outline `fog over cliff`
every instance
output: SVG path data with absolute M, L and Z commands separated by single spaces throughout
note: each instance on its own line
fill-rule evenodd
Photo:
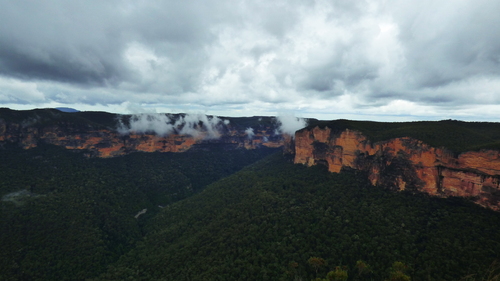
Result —
M 122 117 L 118 119 L 118 124 L 117 131 L 121 134 L 155 134 L 161 136 L 166 136 L 172 134 L 186 135 L 194 137 L 202 137 L 205 139 L 217 139 L 230 124 L 230 120 L 198 113 L 199 114 L 183 114 L 177 115 L 158 113 L 140 113 L 131 115 L 127 118 Z M 286 134 L 293 137 L 296 131 L 308 125 L 305 119 L 296 117 L 291 113 L 285 113 L 279 115 L 274 119 L 275 135 Z M 255 134 L 253 127 L 247 127 L 244 131 L 248 138 L 252 139 Z
M 245 133 L 249 139 L 252 139 L 255 134 L 254 131 L 254 129 L 250 127 L 246 129 L 245 132 Z
M 307 126 L 307 121 L 303 118 L 299 118 L 294 116 L 294 114 L 290 113 L 282 113 L 277 116 L 278 130 L 279 132 L 294 137 L 296 131 L 301 129 Z
M 162 136 L 166 136 L 170 134 L 188 135 L 196 138 L 202 136 L 206 139 L 212 139 L 219 138 L 221 129 L 229 124 L 228 120 L 221 119 L 216 116 L 208 116 L 204 114 L 189 114 L 173 116 L 168 114 L 150 113 L 132 115 L 126 125 L 123 119 L 119 119 L 118 131 L 122 134 L 130 134 L 128 133 L 140 134 L 153 133 Z

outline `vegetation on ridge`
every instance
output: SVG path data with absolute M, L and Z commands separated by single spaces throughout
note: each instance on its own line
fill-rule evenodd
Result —
M 37 128 L 49 125 L 64 123 L 78 125 L 88 129 L 89 126 L 95 129 L 108 129 L 115 130 L 121 121 L 127 126 L 132 115 L 124 115 L 105 112 L 91 111 L 65 112 L 55 109 L 48 108 L 44 109 L 22 110 L 14 110 L 7 108 L 0 108 L 0 119 L 10 122 L 30 125 Z M 273 128 L 277 127 L 276 121 L 276 117 L 258 116 L 252 117 L 219 117 L 222 119 L 230 121 L 229 125 L 238 130 L 245 130 L 250 127 L 257 128 Z M 178 119 L 180 116 L 184 116 L 187 114 L 167 114 L 174 119 Z
M 400 137 L 409 137 L 420 140 L 434 147 L 444 147 L 456 153 L 471 151 L 476 151 L 482 149 L 491 149 L 500 150 L 500 123 L 486 122 L 468 122 L 453 120 L 431 121 L 405 122 L 387 122 L 357 121 L 340 119 L 332 121 L 310 121 L 310 125 L 304 129 L 311 129 L 317 126 L 321 128 L 328 127 L 332 129 L 336 134 L 346 129 L 356 130 L 362 132 L 367 138 L 373 142 L 383 141 Z

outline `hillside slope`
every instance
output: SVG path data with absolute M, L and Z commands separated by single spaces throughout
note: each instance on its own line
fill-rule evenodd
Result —
M 482 273 L 500 255 L 500 214 L 460 200 L 442 199 L 373 187 L 366 179 L 366 175 L 353 170 L 339 173 L 330 173 L 321 166 L 308 168 L 301 165 L 293 165 L 279 153 L 263 160 L 211 185 L 201 193 L 167 207 L 147 224 L 145 239 L 96 280 L 122 280 L 129 278 L 136 280 L 311 280 L 317 277 L 323 277 L 336 266 L 347 266 L 350 280 L 382 280 L 388 277 L 388 270 L 393 262 L 400 261 L 409 266 L 408 273 L 415 280 L 458 280 L 466 275 Z M 357 260 L 363 260 L 372 267 L 372 272 L 359 276 L 355 265 Z M 328 264 L 315 269 L 307 264 L 310 257 L 322 257 Z
M 197 193 L 210 183 L 229 175 L 267 155 L 277 150 L 265 148 L 254 150 L 228 150 L 215 146 L 208 150 L 194 150 L 183 153 L 138 153 L 112 158 L 86 158 L 82 151 L 72 152 L 57 146 L 42 144 L 35 148 L 26 150 L 6 143 L 0 151 L 0 236 L 0 280 L 83 280 L 97 275 L 104 271 L 107 265 L 114 262 L 142 239 L 145 224 L 167 205 Z

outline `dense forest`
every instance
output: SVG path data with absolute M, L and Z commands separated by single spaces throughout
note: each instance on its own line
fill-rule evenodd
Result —
M 29 150 L 23 150 L 12 145 L 4 145 L 0 150 L 0 232 L 0 280 L 80 280 L 97 275 L 105 270 L 107 265 L 114 262 L 123 254 L 130 250 L 143 237 L 144 223 L 155 216 L 163 207 L 200 191 L 210 183 L 229 175 L 265 156 L 277 149 L 241 150 L 226 151 L 223 147 L 214 146 L 209 150 L 200 150 L 183 153 L 136 153 L 121 157 L 107 159 L 83 157 L 83 152 L 72 152 L 56 146 L 45 145 Z M 144 214 L 138 213 L 145 210 Z
M 340 173 L 330 173 L 322 166 L 307 167 L 295 164 L 279 150 L 263 147 L 254 150 L 232 149 L 214 142 L 201 143 L 184 153 L 135 153 L 113 158 L 88 158 L 85 151 L 73 151 L 40 142 L 36 148 L 23 150 L 14 143 L 4 142 L 0 147 L 0 280 L 308 280 L 500 280 L 500 213 L 483 208 L 460 198 L 442 199 L 411 191 L 396 192 L 382 186 L 373 187 L 363 172 L 345 169 Z M 311 126 L 329 126 L 335 134 L 347 128 L 362 131 L 372 142 L 407 136 L 416 138 L 436 147 L 444 146 L 456 152 L 486 148 L 500 148 L 500 125 L 496 123 L 478 123 L 455 121 L 388 123 L 341 120 L 325 122 L 309 120 Z M 0 108 L 2 119 L 19 123 L 42 127 L 63 122 L 79 124 L 78 128 L 113 128 L 118 120 L 115 115 L 102 112 L 62 113 L 52 110 L 14 111 Z M 232 126 L 244 129 L 259 122 L 267 126 L 276 125 L 273 118 L 231 118 Z
M 482 149 L 500 149 L 500 123 L 490 122 L 468 122 L 453 120 L 431 121 L 405 122 L 384 122 L 362 121 L 345 120 L 343 119 L 331 121 L 321 121 L 310 119 L 308 129 L 317 126 L 321 128 L 328 127 L 332 129 L 334 133 L 343 131 L 347 128 L 362 132 L 368 139 L 374 142 L 387 140 L 400 137 L 412 137 L 434 147 L 444 147 L 456 153 L 471 151 L 476 151 Z
M 57 147 L 45 145 L 31 150 L 22 150 L 12 147 L 0 150 L 1 162 L 0 280 L 329 280 L 486 280 L 488 274 L 498 274 L 493 263 L 500 258 L 500 214 L 480 207 L 459 198 L 443 199 L 405 192 L 395 192 L 371 185 L 359 171 L 346 170 L 336 175 L 319 166 L 309 168 L 291 163 L 290 159 L 275 150 L 202 150 L 184 153 L 137 153 L 110 159 L 84 158 L 82 152 L 71 152 Z M 237 172 L 241 167 L 271 155 Z
M 458 280 L 468 275 L 473 280 L 480 280 L 500 254 L 500 214 L 477 206 L 459 198 L 447 199 L 432 198 L 425 195 L 391 191 L 371 186 L 364 175 L 360 175 L 355 171 L 344 171 L 339 174 L 329 173 L 322 167 L 306 167 L 292 164 L 280 154 L 275 154 L 231 176 L 212 184 L 201 193 L 165 208 L 146 225 L 144 239 L 131 251 L 125 255 L 104 274 L 95 280 L 217 280 L 312 280 L 345 272 L 347 279 L 330 279 L 335 280 L 385 280 L 398 272 L 414 280 Z

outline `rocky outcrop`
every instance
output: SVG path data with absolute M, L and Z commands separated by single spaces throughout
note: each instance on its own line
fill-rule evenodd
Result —
M 164 135 L 160 135 L 153 133 L 137 133 L 131 132 L 121 133 L 116 129 L 96 125 L 89 122 L 81 122 L 65 121 L 61 116 L 57 119 L 28 122 L 29 118 L 21 121 L 7 121 L 0 116 L 0 145 L 4 143 L 14 143 L 26 149 L 35 147 L 42 143 L 56 145 L 75 150 L 87 150 L 87 156 L 112 157 L 138 151 L 147 152 L 183 152 L 189 150 L 195 145 L 206 144 L 214 144 L 225 145 L 231 149 L 237 148 L 252 149 L 260 147 L 281 147 L 284 143 L 283 137 L 279 134 L 275 134 L 277 128 L 267 125 L 259 125 L 254 128 L 251 137 L 245 131 L 245 127 L 233 126 L 227 123 L 214 137 L 214 132 L 203 131 L 202 127 L 193 135 L 174 132 Z
M 398 190 L 408 190 L 424 192 L 432 195 L 444 197 L 454 196 L 467 197 L 479 204 L 495 210 L 500 210 L 500 152 L 492 150 L 473 151 L 462 153 L 456 156 L 445 148 L 438 148 L 432 147 L 418 140 L 406 137 L 373 143 L 366 138 L 361 132 L 347 129 L 335 132 L 328 127 L 322 128 L 316 127 L 311 129 L 304 129 L 296 132 L 293 148 L 288 150 L 294 154 L 294 162 L 310 166 L 318 164 L 326 165 L 331 172 L 339 172 L 344 168 L 351 168 L 366 171 L 370 180 L 373 185 L 382 185 Z

